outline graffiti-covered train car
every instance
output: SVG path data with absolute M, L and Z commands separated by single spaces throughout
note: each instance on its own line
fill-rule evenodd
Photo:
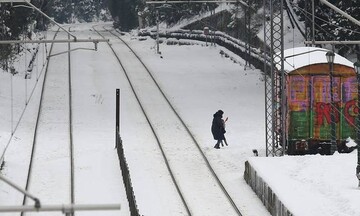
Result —
M 359 111 L 357 105 L 358 94 L 357 89 L 358 86 L 355 71 L 351 62 L 337 54 L 332 68 L 333 92 L 333 100 L 331 100 L 330 70 L 330 66 L 326 59 L 326 53 L 328 50 L 311 47 L 301 47 L 284 51 L 285 61 L 285 70 L 287 73 L 287 121 L 288 154 L 300 154 L 315 153 L 330 154 L 331 132 L 331 108 L 333 105 L 334 111 L 334 117 L 337 148 L 339 152 L 345 152 L 349 151 L 345 141 L 349 138 L 356 138 L 355 120 Z

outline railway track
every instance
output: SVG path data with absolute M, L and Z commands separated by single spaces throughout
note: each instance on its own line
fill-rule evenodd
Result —
M 30 191 L 40 197 L 52 197 L 44 201 L 48 204 L 52 204 L 67 203 L 74 204 L 74 168 L 73 163 L 72 124 L 71 85 L 71 58 L 69 52 L 67 56 L 63 55 L 54 56 L 50 58 L 46 67 L 42 89 L 39 107 L 33 139 L 25 190 Z M 50 50 L 50 56 L 54 53 L 62 53 L 70 50 L 70 43 L 67 47 L 68 50 L 64 50 L 65 46 L 52 44 Z M 51 62 L 56 60 L 64 62 L 63 67 L 55 69 Z M 54 36 L 54 38 L 64 37 L 66 35 L 57 31 Z M 24 196 L 23 201 L 23 205 L 27 204 L 28 198 Z M 21 215 L 31 215 L 34 213 L 28 213 L 22 212 Z M 64 75 L 62 71 L 69 71 Z M 55 188 L 63 188 L 59 191 Z
M 196 139 L 178 113 L 150 71 L 131 47 L 119 36 L 119 32 L 115 32 L 104 28 L 100 30 L 95 28 L 93 28 L 100 36 L 111 40 L 108 44 L 121 67 L 126 77 L 139 105 L 156 140 L 176 190 L 188 215 L 209 215 L 209 211 L 213 215 L 242 215 L 240 211 L 215 172 Z

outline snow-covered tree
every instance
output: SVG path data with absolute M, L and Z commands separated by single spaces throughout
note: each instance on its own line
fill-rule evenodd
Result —
M 315 40 L 323 41 L 326 40 L 344 41 L 351 40 L 359 40 L 360 36 L 360 27 L 351 21 L 327 6 L 323 4 L 318 0 L 315 0 L 315 17 L 316 15 L 315 24 Z M 360 21 L 360 1 L 356 0 L 330 0 L 329 2 L 333 4 L 350 15 Z M 300 9 L 297 10 L 299 14 L 305 22 L 307 29 L 311 29 L 311 10 L 311 1 L 303 0 L 299 0 L 298 5 Z M 337 45 L 338 52 L 343 55 L 347 55 L 349 53 L 358 52 L 358 45 Z
M 12 7 L 15 6 L 8 3 L 2 3 L 0 6 L 0 40 L 17 40 L 22 35 L 26 35 L 28 32 L 28 25 L 32 19 L 32 10 L 22 7 Z M 0 65 L 3 69 L 7 69 L 7 68 L 11 62 L 13 57 L 20 49 L 19 45 L 9 44 L 0 45 Z
M 115 22 L 114 25 L 122 30 L 127 31 L 137 26 L 138 24 L 138 9 L 140 4 L 143 3 L 141 0 L 109 0 L 109 9 L 112 16 Z

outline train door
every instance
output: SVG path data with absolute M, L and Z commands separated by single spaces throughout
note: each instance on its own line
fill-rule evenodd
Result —
M 341 78 L 342 90 L 342 101 L 340 121 L 340 139 L 344 140 L 348 138 L 349 137 L 356 139 L 356 118 L 358 114 L 359 110 L 357 106 L 357 97 L 358 99 L 357 90 L 357 85 L 358 87 L 357 81 L 355 76 L 352 76 L 348 77 L 343 77 Z
M 288 99 L 287 97 L 288 103 L 288 117 L 289 121 L 288 128 L 288 133 L 289 145 L 296 141 L 305 139 L 306 141 L 310 137 L 309 130 L 310 109 L 309 96 L 309 76 L 296 75 L 292 75 L 288 77 Z
M 327 141 L 331 139 L 331 107 L 333 106 L 335 112 L 336 132 L 336 136 L 339 137 L 339 126 L 341 110 L 341 81 L 340 77 L 333 77 L 333 103 L 331 103 L 330 80 L 330 76 L 312 76 L 311 81 L 311 103 L 312 107 L 311 112 L 311 130 L 312 138 L 319 141 Z

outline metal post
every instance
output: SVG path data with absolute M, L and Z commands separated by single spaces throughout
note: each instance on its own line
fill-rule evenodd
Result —
M 157 29 L 156 42 L 156 46 L 157 54 L 160 54 L 159 47 L 159 12 L 157 9 L 156 14 L 156 19 Z
M 12 68 L 10 68 L 11 84 L 10 83 L 11 88 L 10 93 L 11 91 L 11 108 L 10 106 L 11 110 L 11 135 L 15 134 L 14 133 L 13 128 L 14 128 L 13 124 L 14 126 L 14 104 L 13 99 L 14 95 L 13 90 L 14 92 L 13 88 L 14 86 L 13 82 L 13 78 L 15 71 L 12 70 Z M 7 69 L 8 71 L 9 66 L 7 60 L 7 67 L 6 65 Z
M 30 198 L 30 199 L 34 200 L 35 203 L 34 208 L 38 209 L 39 208 L 41 207 L 40 200 L 34 196 L 32 195 L 27 191 L 23 189 L 14 183 L 10 181 L 10 180 L 6 178 L 2 175 L 0 175 L 0 180 L 4 181 L 6 183 L 12 187 L 13 188 L 25 195 L 25 196 Z
M 251 62 L 250 64 L 251 56 L 251 37 L 252 39 L 251 30 L 251 13 L 252 13 L 250 9 L 251 8 L 247 8 L 248 14 L 248 29 L 247 27 L 248 33 L 248 58 L 247 63 L 248 61 L 248 65 L 251 69 Z M 248 5 L 252 5 L 251 4 L 250 0 L 246 3 L 248 3 Z
M 264 8 L 264 57 L 265 61 L 264 65 L 266 77 L 265 80 L 265 99 L 266 149 L 266 156 L 283 156 L 287 148 L 286 144 L 285 129 L 286 113 L 284 109 L 285 105 L 285 91 L 284 56 L 283 51 L 284 47 L 283 36 L 283 0 L 263 0 Z
M 329 63 L 330 69 L 330 89 L 331 111 L 331 133 L 331 141 L 330 154 L 332 155 L 337 150 L 336 137 L 336 128 L 335 115 L 335 111 L 334 106 L 335 106 L 334 102 L 333 87 L 333 62 L 331 62 Z
M 312 46 L 316 46 L 314 45 L 315 39 L 315 9 L 314 0 L 312 0 Z
M 360 187 L 360 132 L 359 128 L 360 124 L 360 114 L 359 112 L 356 119 L 356 123 L 357 139 L 356 141 L 357 145 L 357 160 L 356 175 L 359 181 L 358 183 L 358 187 Z M 360 108 L 360 62 L 355 62 L 354 65 L 355 70 L 357 79 L 357 97 L 358 95 L 357 102 L 357 106 L 359 110 Z
M 245 20 L 244 23 L 245 34 L 246 40 L 245 38 L 246 43 L 245 46 L 246 52 L 248 55 L 248 50 L 250 46 L 249 47 L 250 39 L 249 41 L 248 21 L 248 16 L 249 16 L 248 12 L 249 12 L 248 8 L 245 9 L 244 20 Z M 250 54 L 247 59 L 245 61 L 245 69 L 246 71 L 246 66 L 250 65 L 249 62 Z
M 357 129 L 357 160 L 356 175 L 359 181 L 358 186 L 359 188 L 360 186 L 360 128 L 359 130 L 360 122 L 360 113 L 358 113 L 357 118 L 356 131 Z M 357 92 L 358 98 L 357 105 L 359 110 L 360 108 L 360 73 L 357 73 L 357 81 L 358 87 Z M 359 67 L 358 69 L 360 69 L 360 63 L 358 63 Z M 358 72 L 360 72 L 359 70 Z
M 120 204 L 93 204 L 89 205 L 85 204 L 64 204 L 62 205 L 44 205 L 40 207 L 28 206 L 0 206 L 0 215 L 1 213 L 28 212 L 61 212 L 66 215 L 71 214 L 77 211 L 109 211 L 120 210 L 121 208 Z
M 116 89 L 116 124 L 115 141 L 115 148 L 119 147 L 118 146 L 120 134 L 119 120 L 120 118 L 120 89 Z

